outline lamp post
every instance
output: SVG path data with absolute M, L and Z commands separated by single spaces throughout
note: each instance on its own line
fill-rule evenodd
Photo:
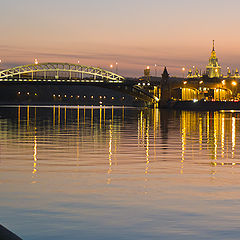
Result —
M 110 64 L 110 68 L 112 72 L 113 66 L 113 64 Z
M 148 67 L 144 70 L 144 77 L 146 82 L 150 82 L 150 66 L 146 66 Z M 144 85 L 146 84 L 144 83 L 143 83 Z
M 118 74 L 118 62 L 116 60 L 116 74 Z
M 37 58 L 34 59 L 34 64 L 37 65 L 39 63 Z M 32 70 L 32 81 L 34 77 L 34 72 Z M 35 76 L 36 78 L 36 74 L 35 72 Z
M 186 71 L 185 67 L 182 68 L 183 76 L 183 80 L 185 77 L 185 69 Z

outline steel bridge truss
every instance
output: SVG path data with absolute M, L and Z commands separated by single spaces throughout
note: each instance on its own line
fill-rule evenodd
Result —
M 145 90 L 138 86 L 128 82 L 125 78 L 112 72 L 107 71 L 100 68 L 91 67 L 77 64 L 61 63 L 37 63 L 39 64 L 34 64 L 15 67 L 7 70 L 0 71 L 0 82 L 7 83 L 38 83 L 40 84 L 45 82 L 48 84 L 67 84 L 94 85 L 119 90 L 135 97 L 144 101 L 149 102 L 155 103 L 159 101 L 153 94 L 146 90 Z
M 107 71 L 100 68 L 91 67 L 77 64 L 61 63 L 37 63 L 39 64 L 34 64 L 15 67 L 7 70 L 0 71 L 0 79 L 18 78 L 19 79 L 24 78 L 30 81 L 40 77 L 44 80 L 53 81 L 64 81 L 64 73 L 67 74 L 66 78 L 70 81 L 83 80 L 87 74 L 88 78 L 97 82 L 100 80 L 115 83 L 113 82 L 119 83 L 124 82 L 125 78 L 112 72 Z M 42 73 L 42 76 L 37 76 L 40 74 Z

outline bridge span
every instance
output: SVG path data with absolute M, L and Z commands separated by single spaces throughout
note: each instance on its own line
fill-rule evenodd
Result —
M 139 85 L 137 80 L 128 79 L 115 73 L 99 68 L 88 66 L 76 64 L 66 63 L 39 63 L 37 64 L 33 64 L 21 66 L 16 67 L 0 71 L 0 82 L 4 87 L 4 84 L 17 84 L 52 85 L 75 85 L 94 86 L 116 90 L 130 95 L 149 103 L 157 103 L 159 99 L 150 89 L 150 87 L 144 87 L 141 85 Z

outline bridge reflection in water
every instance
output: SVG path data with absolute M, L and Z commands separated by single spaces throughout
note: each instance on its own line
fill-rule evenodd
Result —
M 100 151 L 104 148 L 108 156 L 106 162 L 107 183 L 110 184 L 114 173 L 122 163 L 130 164 L 133 161 L 137 161 L 134 154 L 139 157 L 139 161 L 143 163 L 142 170 L 145 176 L 145 182 L 148 182 L 148 175 L 154 171 L 154 165 L 158 162 L 162 161 L 166 162 L 176 161 L 176 166 L 181 174 L 184 174 L 184 169 L 186 165 L 197 164 L 209 164 L 210 171 L 214 168 L 220 166 L 235 166 L 240 164 L 238 160 L 239 155 L 239 151 L 236 147 L 240 141 L 239 134 L 240 124 L 239 120 L 240 112 L 228 111 L 230 112 L 207 112 L 173 111 L 154 109 L 143 110 L 127 109 L 123 107 L 116 108 L 112 107 L 75 107 L 55 106 L 51 108 L 25 107 L 18 106 L 17 111 L 17 119 L 16 124 L 9 128 L 8 135 L 2 135 L 2 138 L 8 138 L 16 133 L 18 137 L 18 142 L 27 141 L 32 143 L 33 160 L 32 173 L 33 183 L 37 182 L 38 167 L 41 165 L 39 154 L 39 150 L 49 144 L 53 147 L 58 149 L 60 155 L 66 152 L 79 168 L 82 163 L 81 155 L 87 154 L 89 140 L 94 142 L 94 151 Z M 128 147 L 121 140 L 127 138 L 131 146 L 139 150 L 133 154 L 127 159 L 121 159 L 122 151 Z M 132 135 L 137 135 L 137 139 L 128 138 Z M 5 124 L 1 124 L 3 132 Z M 133 121 L 133 125 L 129 124 Z M 3 123 L 4 119 L 0 121 Z

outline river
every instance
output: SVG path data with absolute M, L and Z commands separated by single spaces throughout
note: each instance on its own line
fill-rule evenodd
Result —
M 106 240 L 177 239 L 239 239 L 240 201 L 240 153 L 239 149 L 240 139 L 240 112 L 233 111 L 207 112 L 178 111 L 116 107 L 15 106 L 0 106 L 0 213 L 1 224 L 7 227 L 25 240 L 60 239 L 68 240 L 87 239 Z

